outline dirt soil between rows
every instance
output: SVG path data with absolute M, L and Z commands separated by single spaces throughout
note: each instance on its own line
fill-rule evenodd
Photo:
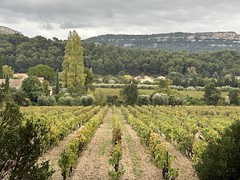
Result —
M 123 153 L 123 157 L 122 161 L 125 171 L 123 178 L 125 180 L 163 180 L 161 170 L 156 167 L 150 160 L 150 156 L 146 151 L 144 146 L 140 144 L 140 139 L 137 135 L 137 134 L 132 128 L 129 124 L 127 124 L 122 115 L 120 111 L 119 112 L 119 116 L 121 121 L 123 132 L 122 141 Z
M 164 142 L 169 151 L 170 155 L 171 155 L 174 157 L 172 162 L 172 166 L 173 168 L 178 170 L 178 175 L 177 180 L 197 180 L 199 179 L 195 170 L 193 166 L 193 162 L 185 156 L 179 151 L 170 143 L 166 141 L 163 137 L 160 136 L 162 142 Z
M 110 107 L 103 121 L 103 122 L 97 130 L 94 135 L 92 139 L 86 147 L 79 159 L 78 164 L 72 175 L 71 179 L 76 180 L 105 180 L 109 179 L 108 172 L 114 168 L 109 165 L 109 161 L 111 154 L 113 146 L 112 141 L 112 123 L 113 111 Z M 113 113 L 116 113 L 121 123 L 122 129 L 122 146 L 123 156 L 121 161 L 120 161 L 124 168 L 124 176 L 120 179 L 127 180 L 162 180 L 162 172 L 151 162 L 151 158 L 145 147 L 140 143 L 140 139 L 137 134 L 132 128 L 126 121 L 121 113 L 120 109 L 116 109 L 118 110 Z M 192 161 L 185 156 L 180 153 L 173 145 L 161 137 L 161 140 L 165 143 L 168 148 L 171 155 L 175 157 L 173 160 L 172 165 L 173 168 L 178 169 L 179 175 L 177 179 L 180 180 L 198 180 Z M 60 168 L 58 166 L 58 160 L 61 152 L 64 148 L 67 143 L 74 137 L 77 131 L 75 131 L 63 139 L 65 140 L 60 141 L 58 146 L 47 152 L 40 158 L 39 162 L 45 160 L 49 160 L 51 168 L 55 170 L 55 172 L 52 177 L 53 180 L 58 180 L 62 179 Z
M 76 134 L 83 126 L 81 127 L 67 136 L 57 144 L 59 145 L 55 147 L 43 154 L 39 160 L 39 162 L 45 161 L 49 161 L 50 167 L 55 171 L 52 177 L 53 180 L 60 180 L 62 178 L 61 173 L 61 171 L 58 165 L 58 160 L 60 156 L 60 154 L 69 141 L 73 138 Z
M 94 135 L 94 136 L 87 146 L 79 160 L 78 164 L 72 176 L 72 180 L 107 180 L 108 178 L 108 171 L 110 170 L 110 166 L 108 162 L 111 155 L 112 147 L 112 125 L 111 123 L 112 111 L 109 107 L 109 109 L 103 121 L 103 123 L 97 130 Z

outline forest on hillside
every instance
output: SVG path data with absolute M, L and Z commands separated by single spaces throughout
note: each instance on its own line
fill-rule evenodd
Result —
M 103 44 L 110 44 L 115 45 L 121 47 L 126 47 L 148 49 L 160 49 L 170 51 L 172 52 L 177 51 L 201 52 L 206 51 L 217 51 L 227 49 L 240 50 L 239 37 L 238 33 L 232 32 L 217 32 L 189 33 L 178 32 L 174 33 L 159 34 L 143 35 L 137 35 L 115 34 L 111 34 L 101 35 L 85 39 L 89 42 L 93 42 Z
M 86 67 L 92 68 L 94 73 L 98 75 L 112 75 L 123 74 L 138 75 L 142 74 L 151 76 L 168 75 L 175 73 L 185 76 L 191 73 L 196 74 L 200 77 L 215 77 L 220 78 L 230 74 L 235 76 L 240 75 L 240 52 L 233 50 L 225 50 L 214 52 L 203 52 L 195 53 L 184 51 L 171 52 L 163 50 L 152 50 L 128 48 L 119 47 L 105 44 L 99 45 L 89 42 L 83 41 L 84 55 L 84 62 Z M 10 65 L 15 72 L 27 72 L 28 68 L 41 64 L 47 65 L 54 69 L 58 68 L 61 72 L 65 45 L 66 45 L 66 41 L 60 40 L 56 38 L 50 39 L 40 36 L 38 36 L 31 38 L 21 35 L 6 35 L 0 34 L 0 53 L 3 58 L 3 64 Z

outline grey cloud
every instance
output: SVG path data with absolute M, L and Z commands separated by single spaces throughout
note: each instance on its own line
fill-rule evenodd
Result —
M 81 28 L 90 28 L 95 27 L 89 24 L 75 23 L 75 24 L 71 22 L 67 22 L 62 24 L 61 23 L 60 28 L 65 29 Z
M 100 0 L 102 1 L 94 0 L 37 0 L 0 0 L 0 26 L 1 23 L 5 24 L 9 22 L 17 24 L 20 24 L 23 20 L 31 22 L 38 23 L 40 28 L 41 28 L 55 32 L 61 30 L 76 28 L 87 30 L 90 34 L 87 36 L 97 35 L 96 33 L 102 32 L 113 33 L 129 33 L 133 32 L 144 33 L 159 33 L 163 31 L 198 31 L 202 30 L 207 31 L 212 31 L 218 28 L 233 27 L 237 27 L 233 24 L 240 24 L 240 14 L 237 9 L 240 5 L 240 1 L 236 0 L 227 1 L 225 0 L 144 0 Z M 228 29 L 231 30 L 236 31 L 239 29 Z M 57 25 L 59 26 L 53 26 L 53 24 Z M 217 29 L 220 31 L 223 29 Z
M 41 26 L 39 27 L 41 28 L 49 30 L 53 30 L 54 28 L 50 23 L 46 23 Z

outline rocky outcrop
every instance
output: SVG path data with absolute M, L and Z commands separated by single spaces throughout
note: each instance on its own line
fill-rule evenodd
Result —
M 0 26 L 0 34 L 23 34 L 17 31 L 4 26 Z

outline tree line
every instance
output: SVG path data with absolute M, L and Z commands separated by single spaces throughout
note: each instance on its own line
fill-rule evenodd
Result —
M 83 41 L 83 57 L 85 67 L 92 68 L 94 74 L 101 75 L 110 75 L 127 74 L 136 76 L 141 74 L 153 76 L 157 76 L 161 75 L 166 76 L 170 76 L 176 85 L 188 84 L 193 85 L 202 85 L 200 79 L 206 78 L 224 79 L 224 82 L 219 82 L 220 84 L 227 85 L 232 84 L 227 81 L 232 81 L 231 78 L 240 75 L 240 52 L 233 50 L 224 50 L 213 52 L 205 52 L 193 53 L 185 51 L 171 52 L 163 50 L 155 50 L 139 49 L 118 47 L 116 46 L 104 44 L 100 45 L 85 41 Z M 6 65 L 11 66 L 15 72 L 26 72 L 31 67 L 41 64 L 47 65 L 56 70 L 62 71 L 62 65 L 64 54 L 64 50 L 67 41 L 60 40 L 56 38 L 50 39 L 41 36 L 37 36 L 32 39 L 22 35 L 0 35 L 0 54 L 2 54 L 3 64 Z M 187 78 L 183 83 L 176 77 Z M 190 83 L 191 79 L 194 83 Z

